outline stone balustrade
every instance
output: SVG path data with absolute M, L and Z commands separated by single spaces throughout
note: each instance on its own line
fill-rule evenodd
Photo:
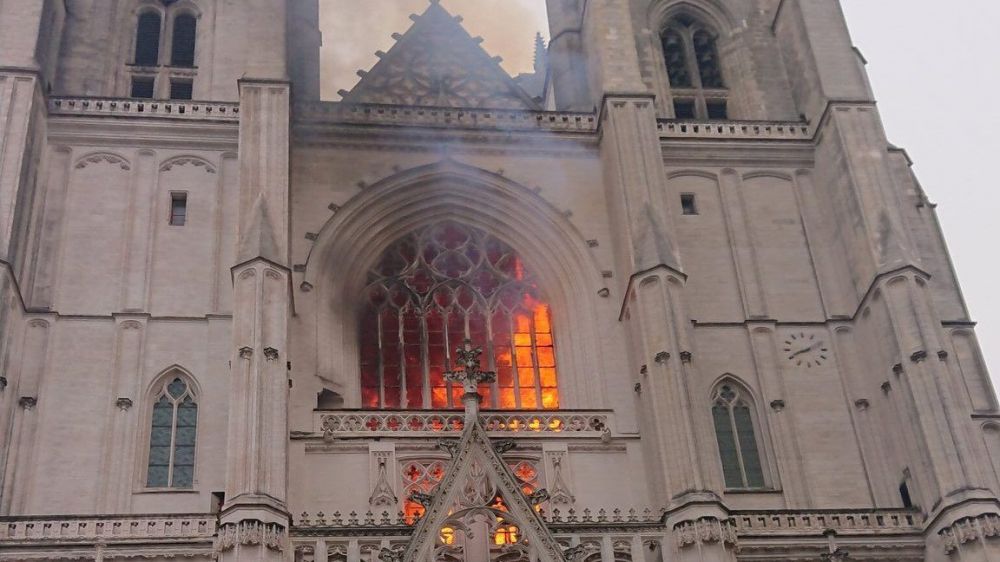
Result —
M 657 125 L 661 140 L 670 139 L 679 139 L 700 140 L 707 139 L 730 140 L 777 140 L 781 141 L 796 140 L 811 140 L 813 136 L 811 128 L 804 123 L 786 122 L 707 122 L 660 120 Z
M 809 512 L 793 511 L 739 512 L 732 515 L 738 534 L 742 537 L 777 535 L 820 535 L 831 530 L 840 536 L 920 533 L 922 528 L 919 515 L 907 510 L 871 510 L 867 511 L 823 511 Z
M 568 112 L 524 111 L 508 110 L 396 106 L 365 104 L 348 104 L 337 102 L 312 102 L 295 106 L 295 118 L 298 123 L 338 123 L 440 128 L 440 127 L 521 131 L 580 132 L 595 132 L 597 128 L 597 116 L 592 113 Z
M 213 515 L 176 515 L 172 516 L 129 516 L 107 517 L 96 516 L 74 517 L 0 517 L 0 550 L 6 545 L 37 542 L 49 544 L 54 543 L 106 543 L 155 540 L 160 541 L 187 541 L 200 539 L 211 540 L 216 534 L 217 518 Z
M 862 559 L 869 554 L 891 553 L 892 559 L 909 562 L 922 559 L 923 548 L 922 527 L 917 514 L 903 510 L 813 511 L 769 511 L 737 512 L 725 520 L 707 518 L 677 523 L 672 530 L 665 525 L 663 511 L 612 508 L 608 509 L 584 509 L 542 512 L 542 516 L 558 541 L 579 560 L 594 562 L 619 562 L 627 560 L 647 560 L 646 555 L 691 548 L 701 543 L 726 544 L 756 559 L 781 560 L 819 559 L 830 547 L 831 539 Z M 367 511 L 363 513 L 301 514 L 290 531 L 297 562 L 364 562 L 377 559 L 382 549 L 397 550 L 405 546 L 415 526 L 415 522 L 385 511 L 378 514 Z M 797 539 L 794 548 L 780 549 L 773 540 L 787 541 L 788 537 Z
M 347 411 L 343 412 L 317 412 L 315 420 L 315 433 L 330 437 L 376 437 L 392 435 L 414 437 L 424 436 L 429 437 L 460 436 L 464 426 L 464 416 L 461 412 L 447 413 L 428 411 Z M 483 426 L 493 436 L 516 437 L 557 437 L 564 438 L 581 437 L 598 438 L 611 437 L 613 430 L 613 413 L 609 411 L 581 411 L 561 410 L 550 411 L 487 412 L 481 415 Z
M 97 117 L 102 116 L 140 118 L 163 118 L 177 120 L 200 121 L 219 121 L 239 123 L 239 103 L 134 99 L 73 97 L 54 97 L 49 99 L 49 111 L 52 116 L 78 116 Z

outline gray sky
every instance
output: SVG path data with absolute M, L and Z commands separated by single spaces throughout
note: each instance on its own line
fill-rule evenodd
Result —
M 915 170 L 930 199 L 939 204 L 938 211 L 974 321 L 979 320 L 978 336 L 996 385 L 1000 388 L 1000 300 L 992 289 L 998 273 L 996 224 L 1000 222 L 1000 195 L 992 168 L 985 165 L 1000 159 L 1000 103 L 994 101 L 1000 88 L 1000 43 L 997 39 L 996 22 L 1000 21 L 1000 3 L 996 0 L 964 0 L 943 13 L 940 3 L 923 0 L 842 0 L 855 43 L 869 61 L 868 67 L 890 141 L 908 151 L 915 164 Z M 404 32 L 410 26 L 409 14 L 423 12 L 428 0 L 320 0 L 323 13 L 323 94 L 325 99 L 338 99 L 337 89 L 349 89 L 357 82 L 357 69 L 369 69 L 376 61 L 374 51 L 392 47 L 391 32 Z M 452 14 L 461 14 L 469 33 L 485 37 L 484 47 L 490 54 L 504 57 L 504 69 L 513 74 L 531 70 L 534 32 L 547 34 L 544 0 L 441 0 Z
M 937 209 L 973 319 L 980 322 L 977 333 L 996 386 L 1000 388 L 1000 300 L 996 293 L 998 245 L 997 225 L 1000 221 L 1000 194 L 992 165 L 1000 158 L 1000 105 L 995 101 L 1000 85 L 1000 45 L 995 24 L 1000 20 L 1000 3 L 995 0 L 961 0 L 943 11 L 940 3 L 927 0 L 842 0 L 854 42 L 869 62 L 868 69 L 890 141 L 906 150 L 914 161 L 914 169 L 928 196 L 939 205 Z

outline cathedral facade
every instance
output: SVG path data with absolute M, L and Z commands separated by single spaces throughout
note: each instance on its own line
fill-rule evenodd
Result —
M 534 73 L 511 77 L 446 8 L 434 0 L 337 102 L 320 100 L 318 0 L 0 0 L 0 561 L 212 560 L 250 562 L 477 562 L 1000 561 L 1000 409 L 931 203 L 912 173 L 907 154 L 887 141 L 860 53 L 853 47 L 838 0 L 547 0 L 551 42 L 538 44 Z

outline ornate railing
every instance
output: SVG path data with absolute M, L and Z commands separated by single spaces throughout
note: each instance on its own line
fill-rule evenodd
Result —
M 114 98 L 64 97 L 49 98 L 49 111 L 51 115 L 70 116 L 100 116 L 162 118 L 181 120 L 222 121 L 235 123 L 239 121 L 239 104 L 237 103 Z
M 316 122 L 358 124 L 414 126 L 440 128 L 465 128 L 528 131 L 532 130 L 593 132 L 597 130 L 597 116 L 591 113 L 502 110 L 487 109 L 381 105 L 375 104 L 349 104 L 337 102 L 311 102 L 295 106 L 296 121 L 312 123 Z
M 317 412 L 315 432 L 324 436 L 364 436 L 373 437 L 394 435 L 399 436 L 460 436 L 464 427 L 464 414 L 459 412 L 413 411 L 347 411 L 343 412 Z M 492 435 L 511 437 L 599 437 L 610 436 L 614 430 L 613 423 L 613 413 L 609 411 L 520 411 L 516 412 L 486 412 L 480 415 L 484 428 Z
M 67 517 L 0 517 L 0 548 L 14 544 L 47 543 L 78 543 L 82 544 L 139 541 L 171 541 L 212 540 L 216 533 L 217 518 L 213 515 L 173 515 L 169 516 L 130 516 L 108 517 L 95 516 Z
M 810 140 L 813 135 L 811 128 L 804 123 L 788 122 L 736 122 L 732 121 L 714 122 L 659 120 L 657 126 L 661 139 L 711 139 L 734 140 Z

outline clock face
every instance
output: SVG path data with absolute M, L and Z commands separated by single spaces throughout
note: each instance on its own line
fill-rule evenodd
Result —
M 791 334 L 785 342 L 784 351 L 788 360 L 792 362 L 797 366 L 804 366 L 808 368 L 815 366 L 819 366 L 823 363 L 828 360 L 829 351 L 824 341 L 816 336 L 816 334 L 807 334 L 802 331 L 797 334 Z

